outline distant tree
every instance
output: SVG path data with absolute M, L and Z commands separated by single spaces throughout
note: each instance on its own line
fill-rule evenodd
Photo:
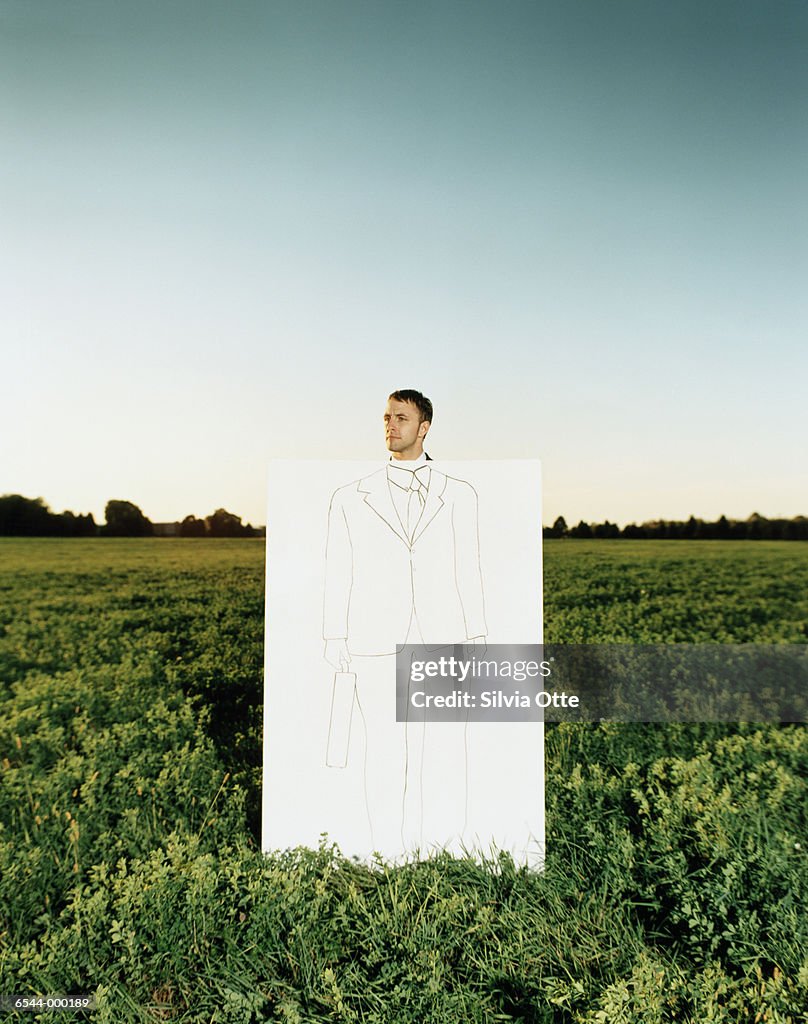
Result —
M 153 532 L 153 527 L 151 521 L 145 517 L 140 508 L 128 501 L 114 499 L 107 502 L 105 509 L 106 524 L 103 531 L 106 536 L 133 537 L 150 536 Z
M 578 524 L 569 531 L 569 536 L 575 538 L 592 538 L 592 529 L 586 521 L 581 520 Z
M 66 510 L 62 515 L 58 517 L 59 521 L 59 536 L 72 536 L 76 535 L 76 525 L 77 523 L 75 515 L 70 511 Z
M 695 538 L 699 532 L 699 520 L 698 522 L 692 514 L 683 527 L 681 533 L 681 537 L 690 539 Z
M 61 536 L 72 537 L 89 536 L 93 536 L 97 535 L 98 531 L 93 515 L 89 514 L 76 516 L 70 511 L 65 511 L 58 517 L 60 529 L 59 530 Z
M 620 531 L 616 524 L 612 524 L 606 519 L 604 523 L 595 525 L 593 529 L 593 535 L 597 538 L 601 538 L 608 539 L 620 537 Z
M 767 520 L 758 513 L 754 512 L 748 518 L 746 524 L 746 538 L 755 540 L 764 538 L 767 533 Z
M 650 539 L 666 539 L 668 536 L 668 523 L 664 520 L 645 522 L 643 525 L 646 531 L 646 536 Z
M 713 529 L 714 533 L 713 534 L 716 539 L 729 539 L 731 535 L 731 528 L 726 516 L 722 515 L 715 524 Z
M 564 517 L 559 515 L 553 524 L 551 536 L 558 538 L 566 537 L 568 533 L 568 527 Z
M 77 516 L 77 522 L 79 524 L 79 531 L 78 535 L 85 536 L 97 536 L 99 529 L 91 512 L 86 514 Z
M 784 539 L 793 540 L 808 540 L 808 518 L 802 516 L 798 516 L 793 519 L 786 522 L 783 533 Z
M 239 537 L 245 535 L 245 527 L 242 526 L 241 517 L 220 508 L 205 519 L 208 534 L 212 537 Z
M 56 532 L 56 521 L 58 517 L 53 514 L 42 498 L 30 499 L 17 494 L 0 496 L 0 535 L 15 536 L 47 536 Z
M 193 515 L 188 515 L 183 520 L 180 526 L 180 537 L 204 537 L 206 534 L 206 524 L 204 520 L 198 519 Z

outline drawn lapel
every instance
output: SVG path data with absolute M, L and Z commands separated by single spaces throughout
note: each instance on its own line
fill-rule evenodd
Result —
M 409 547 L 410 542 L 401 524 L 390 494 L 386 468 L 359 481 L 357 488 L 358 493 L 362 495 L 365 503 L 380 517 L 401 540 Z

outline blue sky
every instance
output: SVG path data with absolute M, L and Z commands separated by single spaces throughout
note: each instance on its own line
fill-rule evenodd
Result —
M 262 523 L 268 458 L 384 458 L 381 410 L 393 387 L 419 387 L 436 403 L 430 450 L 435 458 L 541 457 L 545 484 L 544 519 L 631 519 L 808 514 L 808 315 L 808 213 L 808 7 L 802 2 L 399 2 L 127 3 L 0 0 L 0 292 L 3 341 L 0 377 L 0 491 L 42 496 L 55 508 L 102 515 L 108 497 L 133 499 L 156 522 L 224 507 Z

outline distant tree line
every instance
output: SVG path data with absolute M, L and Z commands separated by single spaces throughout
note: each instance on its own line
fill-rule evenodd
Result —
M 264 530 L 242 523 L 241 517 L 220 508 L 207 517 L 199 519 L 192 515 L 186 516 L 182 522 L 167 524 L 155 524 L 145 516 L 139 507 L 131 502 L 118 499 L 108 501 L 105 508 L 105 524 L 96 524 L 92 513 L 76 516 L 73 512 L 53 513 L 41 497 L 33 499 L 17 495 L 0 496 L 0 536 L 53 536 L 64 537 L 95 536 L 138 537 L 160 535 L 191 537 L 254 537 L 263 535 Z
M 732 520 L 722 516 L 714 522 L 691 517 L 686 521 L 653 520 L 639 525 L 632 523 L 622 528 L 608 521 L 590 524 L 582 520 L 575 526 L 569 528 L 563 516 L 559 516 L 551 527 L 543 527 L 544 538 L 648 539 L 737 540 L 808 540 L 808 517 L 798 516 L 791 519 L 768 519 L 754 512 L 747 520 Z

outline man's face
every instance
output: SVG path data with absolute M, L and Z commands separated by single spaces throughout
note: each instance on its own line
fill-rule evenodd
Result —
M 417 407 L 413 403 L 389 399 L 384 414 L 384 422 L 387 448 L 392 454 L 394 459 L 415 459 L 422 453 L 422 443 L 429 427 L 428 421 L 422 421 Z

